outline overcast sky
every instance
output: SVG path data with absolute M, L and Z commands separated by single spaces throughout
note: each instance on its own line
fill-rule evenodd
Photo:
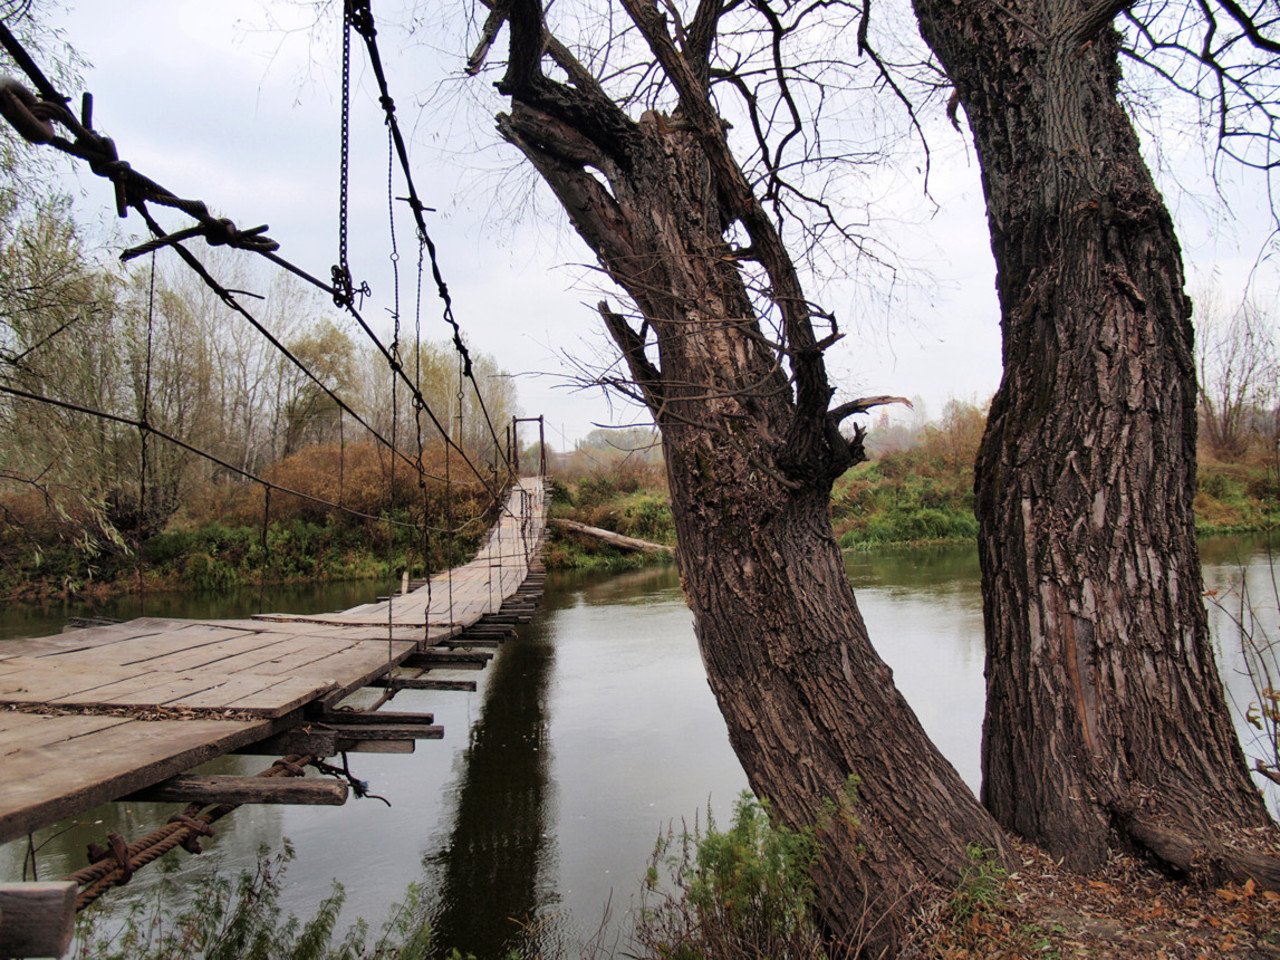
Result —
M 243 228 L 267 222 L 284 256 L 325 279 L 336 257 L 339 88 L 338 27 L 332 16 L 312 30 L 310 8 L 245 0 L 134 0 L 124 3 L 95 0 L 52 15 L 91 66 L 82 71 L 86 89 L 95 95 L 95 125 L 116 140 L 121 158 L 181 196 L 201 199 Z M 564 355 L 590 361 L 607 351 L 593 304 L 600 299 L 599 279 L 581 266 L 591 256 L 552 206 L 542 185 L 518 173 L 519 157 L 498 140 L 490 115 L 466 104 L 485 94 L 464 95 L 461 80 L 462 41 L 428 30 L 405 36 L 413 3 L 373 3 L 379 40 L 423 201 L 437 209 L 428 222 L 467 342 L 519 378 L 521 412 L 547 415 L 550 445 L 561 450 L 598 425 L 646 419 L 635 407 L 606 405 L 598 391 L 578 391 L 568 385 L 574 371 Z M 830 353 L 830 372 L 844 396 L 889 393 L 922 398 L 931 416 L 950 398 L 986 400 L 1000 379 L 998 313 L 977 169 L 964 138 L 936 119 L 934 191 L 938 212 L 918 200 L 919 179 L 897 175 L 891 207 L 909 222 L 893 228 L 892 239 L 905 260 L 919 268 L 889 296 L 885 289 L 849 282 L 819 291 L 850 335 Z M 387 217 L 387 139 L 362 47 L 354 43 L 353 69 L 361 84 L 353 108 L 350 262 L 357 282 L 366 278 L 376 294 L 365 314 L 384 335 L 390 328 L 391 290 Z M 1174 142 L 1165 157 L 1184 171 L 1190 193 L 1164 186 L 1179 225 L 1192 289 L 1215 277 L 1229 301 L 1247 282 L 1268 227 L 1255 183 L 1231 185 L 1237 220 L 1203 200 L 1205 186 Z M 85 170 L 79 177 L 78 216 L 108 225 L 114 218 L 111 188 Z M 403 322 L 412 328 L 415 246 L 406 208 L 398 203 Z M 430 283 L 424 290 L 424 335 L 442 341 L 447 335 Z M 1273 302 L 1276 285 L 1273 265 L 1253 273 L 1262 300 Z M 510 197 L 532 189 L 541 200 L 522 214 Z M 137 234 L 143 229 L 134 214 L 123 229 Z

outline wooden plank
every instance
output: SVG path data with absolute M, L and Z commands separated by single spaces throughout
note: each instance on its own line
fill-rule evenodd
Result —
M 330 640 L 325 647 L 310 655 L 303 655 L 283 661 L 260 665 L 257 671 L 266 674 L 285 673 L 297 676 L 313 676 L 322 675 L 342 677 L 353 671 L 390 669 L 406 656 L 416 651 L 418 645 L 400 641 L 393 643 L 390 651 L 384 646 L 361 644 L 342 644 Z
M 287 638 L 281 643 L 231 656 L 218 662 L 215 669 L 222 674 L 248 673 L 265 675 L 286 673 L 316 662 L 333 655 L 342 653 L 351 648 L 352 644 L 338 639 L 317 640 L 299 637 Z
M 401 662 L 401 666 L 409 669 L 441 667 L 448 666 L 454 667 L 485 666 L 493 659 L 494 653 L 486 652 L 430 650 L 412 654 Z
M 335 689 L 324 698 L 331 703 L 366 685 L 369 680 L 386 673 L 389 667 L 389 662 L 384 652 L 380 655 L 370 647 L 354 646 L 346 652 L 292 671 L 299 676 L 323 675 L 337 679 Z M 397 643 L 392 662 L 396 662 L 416 650 L 416 644 Z
M 203 624 L 184 624 L 177 630 L 129 640 L 77 653 L 75 657 L 77 662 L 90 663 L 115 664 L 123 666 L 146 665 L 148 661 L 186 651 L 196 650 L 234 638 L 243 634 L 242 630 Z
M 131 718 L 125 717 L 74 715 L 49 715 L 1 711 L 0 716 L 0 761 L 7 763 L 9 758 L 25 750 L 37 749 L 132 722 Z M 0 796 L 7 797 L 7 786 Z
M 363 741 L 390 740 L 440 739 L 443 735 L 443 727 L 437 725 L 405 724 L 365 724 L 345 725 L 331 724 L 331 728 L 337 733 L 340 739 L 359 740 Z
M 156 707 L 163 706 L 167 698 L 171 697 L 176 683 L 182 683 L 188 693 L 216 685 L 218 677 L 167 673 L 162 671 L 142 673 L 81 694 L 64 697 L 52 702 L 58 705 L 90 708 L 99 707 Z
M 271 676 L 267 675 L 236 674 L 209 688 L 168 701 L 166 705 L 176 708 L 214 708 L 241 711 L 251 711 L 267 717 L 279 717 L 319 697 L 333 688 L 333 682 L 327 679 Z
M 57 717 L 52 720 L 115 721 L 112 726 L 60 741 L 36 746 L 23 744 L 4 758 L 4 779 L 0 797 L 0 844 L 42 827 L 189 769 L 248 742 L 266 737 L 274 731 L 273 721 L 167 720 L 149 722 L 122 718 Z
M 247 804 L 344 805 L 348 795 L 348 783 L 332 778 L 259 777 L 226 775 L 198 775 L 184 774 L 165 780 L 120 799 L 127 801 L 168 802 L 214 804 Z
M 434 721 L 433 714 L 429 713 L 378 710 L 370 711 L 331 710 L 322 712 L 310 718 L 323 723 L 347 726 L 370 724 L 415 724 L 432 725 Z
M 260 654 L 282 644 L 287 644 L 294 641 L 294 637 L 257 630 L 246 632 L 239 636 L 208 645 L 174 652 L 148 661 L 147 666 L 158 670 L 183 671 L 214 667 L 221 670 L 225 661 L 233 657 L 251 653 Z
M 0 884 L 0 957 L 60 957 L 68 949 L 75 927 L 75 902 L 79 886 L 73 881 L 9 883 Z
M 497 649 L 501 646 L 506 637 L 501 638 L 465 636 L 444 642 L 450 650 L 461 649 Z
M 339 750 L 344 752 L 361 753 L 402 754 L 411 754 L 415 752 L 415 741 L 397 741 L 355 740 L 351 741 L 339 740 Z
M 341 752 L 389 753 L 403 754 L 414 753 L 414 739 L 388 740 L 368 740 L 342 736 L 334 731 L 312 727 L 294 729 L 237 749 L 237 753 L 255 755 L 276 756 L 292 754 L 308 754 L 321 757 L 333 756 Z
M 414 690 L 431 690 L 473 692 L 477 690 L 477 681 L 434 679 L 418 677 L 416 678 L 395 678 L 394 685 L 397 689 Z M 386 677 L 372 679 L 365 685 L 373 687 L 388 687 L 393 684 Z
M 110 683 L 131 678 L 142 672 L 135 668 L 99 668 L 70 662 L 60 665 L 52 665 L 49 661 L 36 658 L 14 658 L 2 664 L 5 671 L 0 677 L 0 703 L 25 703 L 50 701 L 73 695 L 86 695 Z

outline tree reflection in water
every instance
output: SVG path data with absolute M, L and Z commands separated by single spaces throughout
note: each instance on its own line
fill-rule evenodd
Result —
M 484 958 L 501 956 L 522 933 L 520 924 L 533 925 L 555 905 L 555 790 L 551 781 L 548 694 L 555 657 L 554 645 L 540 624 L 522 626 L 518 638 L 508 641 L 489 666 L 481 715 L 472 727 L 468 747 L 457 760 L 456 809 L 451 832 L 442 848 L 424 858 L 426 888 L 437 901 L 430 917 L 436 945 Z

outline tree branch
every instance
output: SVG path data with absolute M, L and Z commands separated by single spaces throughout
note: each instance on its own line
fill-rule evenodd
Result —
M 646 355 L 644 337 L 630 327 L 622 316 L 609 308 L 606 301 L 599 301 L 597 308 L 610 334 L 619 347 L 636 383 L 643 392 L 645 401 L 650 410 L 656 413 L 661 406 L 665 397 L 661 373 Z
M 852 415 L 864 413 L 877 406 L 898 403 L 903 404 L 910 408 L 914 405 L 905 397 L 885 395 L 879 395 L 858 399 L 841 404 L 829 410 L 828 417 L 834 424 L 838 424 Z
M 1215 0 L 1218 4 L 1234 19 L 1250 42 L 1259 49 L 1275 54 L 1280 54 L 1280 44 L 1262 35 L 1252 17 L 1248 14 L 1233 0 Z
M 1085 12 L 1069 29 L 1068 42 L 1078 45 L 1089 42 L 1117 16 L 1131 6 L 1135 0 L 1099 0 Z

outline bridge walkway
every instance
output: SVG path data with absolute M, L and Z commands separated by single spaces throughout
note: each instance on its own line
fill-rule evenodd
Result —
M 228 752 L 332 754 L 344 750 L 411 752 L 414 738 L 439 737 L 439 727 L 377 727 L 376 713 L 360 717 L 361 726 L 345 727 L 338 703 L 364 686 L 474 689 L 474 682 L 428 677 L 428 670 L 481 667 L 492 654 L 472 650 L 494 645 L 512 621 L 527 617 L 540 584 L 539 548 L 545 522 L 544 487 L 540 479 L 523 479 L 512 486 L 505 512 L 471 562 L 440 574 L 413 591 L 332 614 L 310 616 L 267 614 L 236 620 L 176 620 L 141 618 L 124 623 L 69 630 L 58 636 L 0 643 L 0 842 L 6 842 L 90 808 L 143 790 Z M 399 679 L 403 667 L 413 667 L 420 675 Z

